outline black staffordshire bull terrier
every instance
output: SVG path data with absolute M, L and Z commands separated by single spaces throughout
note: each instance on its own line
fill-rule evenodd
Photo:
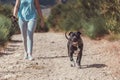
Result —
M 68 40 L 67 46 L 68 50 L 68 56 L 70 57 L 71 65 L 73 68 L 75 65 L 75 61 L 74 63 L 73 54 L 76 52 L 74 51 L 78 51 L 76 62 L 76 66 L 79 68 L 81 68 L 81 62 L 82 54 L 83 46 L 83 42 L 80 36 L 82 34 L 79 32 L 70 32 L 69 35 L 68 33 L 69 37 L 67 37 L 67 32 L 66 31 L 65 36 Z

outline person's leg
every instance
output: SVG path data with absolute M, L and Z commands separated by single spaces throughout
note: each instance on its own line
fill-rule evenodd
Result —
M 21 33 L 24 46 L 25 51 L 24 56 L 25 59 L 27 59 L 27 22 L 21 19 L 19 19 L 18 22 L 20 29 Z
M 28 25 L 27 32 L 27 51 L 29 60 L 32 60 L 32 56 L 33 42 L 33 34 L 36 28 L 36 24 L 38 22 L 35 20 L 31 20 L 29 21 L 27 27 Z

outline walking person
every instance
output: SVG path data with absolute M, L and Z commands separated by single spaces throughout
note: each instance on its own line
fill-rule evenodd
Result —
M 33 60 L 32 54 L 33 46 L 33 35 L 36 28 L 37 20 L 37 13 L 41 20 L 40 23 L 41 27 L 44 27 L 44 21 L 42 13 L 39 2 L 39 0 L 16 0 L 16 1 L 13 12 L 13 15 L 16 19 L 18 15 L 18 22 L 20 29 L 24 45 L 24 49 L 25 51 L 24 55 L 24 59 Z

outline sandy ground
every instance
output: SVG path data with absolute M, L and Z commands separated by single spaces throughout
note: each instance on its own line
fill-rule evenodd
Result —
M 67 46 L 66 48 L 67 41 L 64 36 L 64 33 L 57 33 L 49 32 L 47 33 L 35 33 L 34 36 L 34 41 L 33 56 L 35 60 L 34 61 L 24 60 L 23 57 L 24 50 L 23 45 L 21 39 L 21 35 L 14 35 L 12 40 L 8 45 L 6 49 L 5 48 L 6 53 L 0 53 L 0 80 L 120 80 L 120 41 L 118 41 L 110 42 L 104 39 L 98 41 L 89 39 L 90 38 L 82 37 L 84 42 L 84 47 L 82 61 L 82 69 L 79 69 L 75 67 L 70 67 L 69 58 L 67 55 Z

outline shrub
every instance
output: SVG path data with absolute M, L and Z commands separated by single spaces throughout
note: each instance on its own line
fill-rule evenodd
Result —
M 48 21 L 48 26 L 49 28 L 53 28 L 55 31 L 59 30 L 59 27 L 57 27 L 58 25 L 58 23 L 62 13 L 61 10 L 63 10 L 63 8 L 61 4 L 60 4 L 58 5 L 57 5 L 51 9 L 51 15 L 49 17 L 47 23 Z M 57 30 L 57 28 L 58 28 L 58 29 Z
M 59 24 L 60 28 L 61 29 L 65 31 L 71 31 L 78 30 L 82 29 L 81 20 L 81 15 L 77 15 L 80 13 L 72 12 L 68 14 L 65 19 L 61 19 Z
M 47 19 L 43 19 L 45 20 L 45 24 L 44 28 L 41 28 L 40 23 L 40 18 L 38 18 L 37 23 L 36 29 L 35 32 L 48 32 L 49 30 L 46 20 Z
M 120 14 L 119 16 L 120 12 L 120 7 L 119 2 L 120 0 L 101 0 L 100 9 L 101 14 L 104 18 L 106 23 L 106 29 L 109 33 L 110 34 L 119 34 L 120 32 L 120 22 L 119 24 L 120 20 Z
M 61 31 L 61 30 L 68 31 L 79 30 L 81 29 L 85 32 L 83 33 L 89 36 L 89 37 L 94 38 L 101 36 L 107 33 L 112 34 L 119 34 L 120 32 L 120 15 L 120 9 L 119 0 L 113 0 L 115 1 L 107 0 L 70 0 L 65 4 L 59 4 L 52 8 L 51 13 L 51 14 L 48 19 L 49 26 L 54 30 Z
M 11 20 L 8 18 L 2 15 L 0 15 L 0 45 L 1 45 L 5 43 L 9 40 L 10 40 L 15 31 L 16 30 L 12 30 L 14 29 L 11 27 Z
M 92 18 L 88 21 L 82 21 L 81 23 L 85 34 L 90 37 L 96 39 L 94 38 L 102 36 L 106 33 L 108 32 L 105 30 L 105 22 L 103 18 L 99 17 L 95 18 Z
M 54 30 L 56 31 L 63 30 L 67 30 L 71 27 L 72 30 L 73 29 L 75 28 L 72 28 L 73 26 L 68 23 L 72 23 L 71 24 L 75 22 L 76 21 L 72 21 L 75 19 L 74 16 L 75 14 L 74 13 L 71 13 L 75 11 L 75 13 L 77 12 L 75 10 L 74 7 L 75 9 L 76 8 L 80 7 L 78 6 L 79 5 L 75 6 L 74 5 L 75 5 L 76 0 L 72 1 L 74 0 L 70 0 L 68 4 L 67 2 L 67 6 L 66 4 L 58 4 L 51 9 L 51 14 L 48 19 L 48 23 L 49 25 L 48 26 Z M 72 6 L 73 6 L 74 8 L 72 8 Z M 78 10 L 77 14 L 79 12 Z M 71 19 L 74 18 L 73 20 Z
M 8 17 L 13 14 L 12 13 L 13 6 L 9 4 L 3 4 L 5 5 L 0 4 L 0 14 L 5 15 L 7 17 Z

